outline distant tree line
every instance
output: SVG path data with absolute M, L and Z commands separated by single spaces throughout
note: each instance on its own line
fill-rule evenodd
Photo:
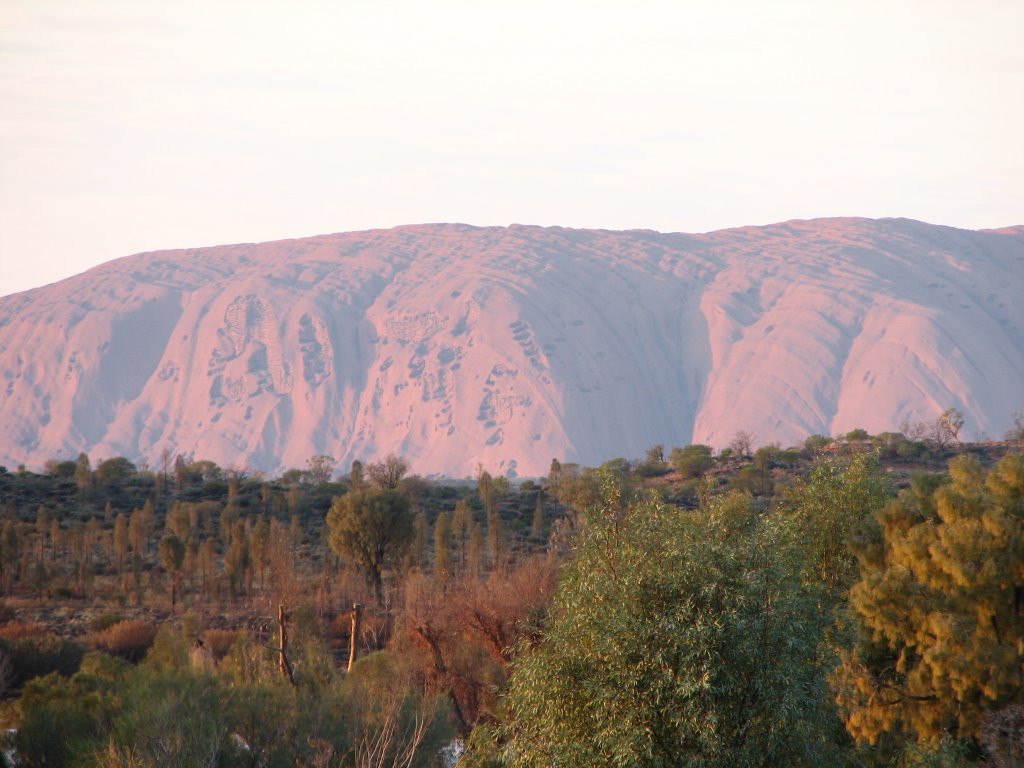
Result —
M 651 447 L 640 460 L 612 459 L 593 469 L 555 458 L 546 477 L 514 483 L 479 467 L 473 483 L 447 484 L 418 478 L 401 456 L 354 464 L 339 478 L 335 459 L 321 455 L 275 479 L 165 454 L 154 471 L 123 459 L 51 461 L 45 474 L 0 472 L 3 523 L 0 534 L 0 680 L 17 699 L 18 750 L 25 765 L 136 765 L 167 761 L 185 765 L 436 765 L 442 745 L 459 736 L 465 765 L 960 765 L 1016 759 L 1003 735 L 1024 720 L 1019 664 L 1024 606 L 1024 455 L 1010 443 L 983 449 L 958 443 L 957 415 L 946 412 L 946 437 L 853 431 L 838 438 L 812 437 L 799 447 L 759 446 L 744 432 L 718 453 L 708 446 Z M 56 604 L 84 613 L 84 630 L 57 632 L 44 618 Z

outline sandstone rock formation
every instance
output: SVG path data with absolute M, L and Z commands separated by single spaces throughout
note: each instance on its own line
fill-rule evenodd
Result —
M 0 299 L 0 464 L 40 466 L 47 458 L 124 456 L 155 465 L 163 450 L 276 473 L 324 452 L 347 464 L 393 452 L 407 457 L 415 473 L 467 476 L 481 463 L 493 473 L 544 475 L 552 458 L 594 464 L 616 456 L 639 457 L 651 443 L 726 445 L 739 429 L 753 433 L 756 443 L 800 443 L 808 434 L 893 430 L 903 419 L 932 419 L 949 406 L 965 413 L 967 435 L 1000 435 L 1024 401 L 1024 228 L 973 232 L 903 220 L 826 219 L 696 234 L 426 225 L 271 242 L 141 254 L 114 261 L 56 284 Z

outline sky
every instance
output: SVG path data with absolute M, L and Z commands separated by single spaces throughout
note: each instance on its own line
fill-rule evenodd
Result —
M 1024 224 L 1024 4 L 1016 0 L 839 0 L 632 1 L 327 0 L 0 0 L 0 296 L 56 281 L 115 258 L 149 250 L 278 239 L 416 223 L 527 224 L 694 232 L 820 216 L 898 216 L 972 229 Z

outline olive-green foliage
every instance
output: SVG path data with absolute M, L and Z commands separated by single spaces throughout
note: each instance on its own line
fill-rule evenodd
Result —
M 302 762 L 295 759 L 297 750 L 293 740 L 298 730 L 294 713 L 297 696 L 271 683 L 255 683 L 247 685 L 236 685 L 226 691 L 223 697 L 223 713 L 228 732 L 236 735 L 247 745 L 242 749 L 236 740 L 232 740 L 227 751 L 235 754 L 233 764 L 284 768 Z
M 26 636 L 8 640 L 0 639 L 0 650 L 6 657 L 10 666 L 7 682 L 11 688 L 18 688 L 33 678 L 53 673 L 70 676 L 79 668 L 86 650 L 81 644 L 67 638 L 62 638 L 52 634 L 39 634 Z
M 570 471 L 571 465 L 559 468 L 558 480 L 557 484 L 553 484 L 555 495 L 560 504 L 574 511 L 580 511 L 596 503 L 600 496 L 600 488 L 596 472 L 588 467 L 581 471 Z
M 698 444 L 694 444 L 681 448 L 673 448 L 670 454 L 670 463 L 683 478 L 694 478 L 702 475 L 713 466 L 714 462 L 712 455 L 712 450 L 710 446 Z
M 170 768 L 199 766 L 284 768 L 305 765 L 357 766 L 370 765 L 436 766 L 439 749 L 452 738 L 444 701 L 417 693 L 410 672 L 396 655 L 381 652 L 364 658 L 344 681 L 332 679 L 320 687 L 290 685 L 272 670 L 260 679 L 233 682 L 152 656 L 137 667 L 97 652 L 87 655 L 80 671 L 69 679 L 55 674 L 29 682 L 19 705 L 22 715 L 16 744 L 24 766 L 51 768 L 165 766 Z M 167 631 L 160 645 L 177 647 L 184 634 Z
M 164 672 L 142 667 L 134 673 L 120 691 L 124 702 L 122 711 L 113 723 L 106 740 L 102 745 L 108 752 L 133 757 L 139 764 L 175 768 L 216 765 L 217 756 L 226 752 L 230 737 L 222 705 L 224 694 L 215 678 L 186 671 Z
M 190 664 L 189 653 L 189 643 L 180 629 L 164 624 L 157 632 L 152 644 L 146 655 L 144 664 L 154 671 L 173 672 L 187 668 Z
M 166 571 L 173 573 L 180 571 L 184 560 L 185 550 L 185 545 L 184 541 L 174 534 L 167 534 L 160 540 L 159 547 L 159 554 L 161 563 Z
M 71 765 L 94 747 L 104 730 L 109 726 L 121 706 L 115 687 L 125 674 L 122 663 L 100 654 L 89 654 L 82 665 L 82 669 L 70 678 L 54 673 L 28 681 L 18 704 L 22 718 L 15 741 L 20 763 L 30 768 Z
M 380 595 L 383 572 L 390 562 L 398 560 L 412 541 L 414 533 L 413 520 L 408 499 L 398 491 L 389 488 L 365 487 L 335 499 L 328 513 L 329 542 L 334 551 L 350 560 L 365 573 Z
M 508 701 L 511 718 L 505 734 L 504 759 L 513 766 L 774 766 L 827 765 L 830 753 L 824 735 L 832 723 L 817 651 L 824 627 L 819 605 L 823 591 L 803 582 L 801 564 L 781 523 L 752 513 L 748 498 L 737 494 L 715 499 L 698 512 L 682 512 L 652 499 L 633 501 L 624 498 L 616 478 L 603 474 L 601 503 L 587 510 L 589 534 L 569 566 L 558 590 L 543 643 L 524 657 L 513 674 Z
M 440 696 L 420 696 L 410 684 L 410 670 L 406 668 L 405 660 L 396 653 L 381 651 L 361 658 L 346 678 L 343 689 L 347 705 L 356 765 L 392 765 L 429 766 L 436 765 L 438 752 L 453 736 L 446 703 Z
M 792 544 L 803 549 L 802 558 L 808 580 L 821 582 L 836 592 L 845 592 L 857 577 L 857 559 L 851 547 L 852 538 L 893 495 L 889 482 L 878 475 L 878 462 L 872 454 L 859 454 L 846 467 L 837 461 L 826 459 L 818 462 L 806 480 L 799 483 L 788 493 L 783 505 L 785 511 L 794 518 L 789 530 L 799 538 Z
M 805 439 L 804 444 L 804 450 L 810 453 L 815 453 L 822 450 L 833 442 L 832 438 L 818 434 L 812 435 Z

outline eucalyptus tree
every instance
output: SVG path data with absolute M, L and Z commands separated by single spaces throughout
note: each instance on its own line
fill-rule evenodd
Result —
M 510 719 L 504 730 L 503 760 L 514 766 L 783 766 L 825 766 L 836 752 L 827 735 L 838 722 L 829 706 L 819 645 L 829 617 L 819 609 L 826 590 L 804 579 L 804 568 L 786 517 L 762 517 L 755 512 L 748 497 L 738 494 L 714 498 L 695 513 L 668 507 L 656 498 L 626 498 L 619 477 L 602 472 L 600 501 L 585 508 L 586 533 L 564 574 L 539 646 L 526 650 L 512 677 L 508 700 Z

